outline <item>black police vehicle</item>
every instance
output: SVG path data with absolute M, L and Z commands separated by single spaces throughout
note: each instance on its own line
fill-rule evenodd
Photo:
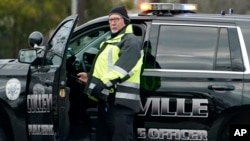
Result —
M 141 97 L 142 101 L 141 112 L 135 117 L 135 137 L 138 141 L 145 140 L 175 140 L 228 141 L 231 135 L 230 129 L 235 126 L 250 125 L 250 66 L 249 62 L 250 50 L 250 16 L 223 12 L 219 14 L 203 14 L 197 13 L 197 4 L 146 3 L 141 5 L 142 13 L 130 16 L 135 34 L 141 42 L 144 49 L 144 60 L 141 81 Z M 75 28 L 78 16 L 70 16 L 61 22 L 46 45 L 41 46 L 42 36 L 39 32 L 32 33 L 29 38 L 29 42 L 34 48 L 21 49 L 18 60 L 0 60 L 0 71 L 0 140 L 19 141 L 66 140 L 74 125 L 89 125 L 89 133 L 94 141 L 96 113 L 96 103 L 90 100 L 82 93 L 84 88 L 75 78 L 77 73 L 82 71 L 89 72 L 99 48 L 99 44 L 110 36 L 107 16 L 95 19 Z

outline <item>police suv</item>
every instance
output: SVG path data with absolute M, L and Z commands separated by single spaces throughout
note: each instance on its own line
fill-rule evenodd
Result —
M 167 140 L 176 141 L 182 140 L 191 141 L 228 141 L 234 132 L 233 128 L 250 125 L 250 66 L 249 62 L 250 50 L 250 15 L 236 15 L 231 9 L 228 13 L 224 11 L 219 14 L 203 14 L 197 13 L 197 5 L 193 4 L 149 3 L 141 4 L 142 11 L 138 14 L 130 16 L 135 34 L 141 42 L 141 46 L 144 50 L 144 60 L 141 81 L 141 111 L 135 118 L 135 138 L 139 141 Z M 76 73 L 83 71 L 87 72 L 91 69 L 95 56 L 99 50 L 100 43 L 110 37 L 108 21 L 108 16 L 97 18 L 75 28 L 78 16 L 70 16 L 60 23 L 48 42 L 42 46 L 42 36 L 40 32 L 33 32 L 28 39 L 32 48 L 20 49 L 18 60 L 0 60 L 0 71 L 0 140 L 19 141 L 66 140 L 69 136 L 75 125 L 83 125 L 89 127 L 85 134 L 91 134 L 91 140 L 95 140 L 96 103 L 88 99 L 83 92 L 84 86 L 77 82 Z

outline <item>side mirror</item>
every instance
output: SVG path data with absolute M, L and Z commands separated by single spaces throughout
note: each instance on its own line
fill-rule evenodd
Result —
M 29 35 L 28 40 L 30 46 L 36 48 L 34 47 L 40 46 L 43 40 L 43 34 L 41 32 L 35 31 L 33 32 Z
M 29 64 L 33 62 L 37 57 L 37 50 L 35 49 L 22 49 L 19 51 L 18 60 L 19 62 L 24 63 L 29 63 Z

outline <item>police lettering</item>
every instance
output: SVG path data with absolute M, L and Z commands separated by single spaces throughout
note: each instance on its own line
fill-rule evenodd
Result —
M 27 98 L 27 112 L 30 113 L 47 113 L 51 111 L 52 107 L 52 94 L 34 94 L 32 95 L 28 95 Z
M 141 113 L 137 114 L 140 116 L 144 116 L 147 114 L 150 107 L 151 105 L 152 107 L 151 112 L 151 116 L 156 116 L 175 117 L 200 117 L 204 118 L 208 117 L 208 100 L 206 99 L 191 99 L 191 111 L 186 111 L 186 107 L 188 106 L 188 100 L 183 98 L 148 98 L 144 106 L 142 104 L 141 109 Z M 172 107 L 171 109 L 170 107 L 170 102 Z M 173 106 L 174 103 L 174 108 Z
M 47 124 L 30 124 L 28 125 L 29 135 L 54 135 L 53 125 Z
M 142 128 L 138 128 L 137 131 L 137 138 L 142 139 L 159 140 L 196 140 L 207 141 L 207 131 L 205 130 L 198 130 L 176 129 L 163 129 L 151 128 L 147 130 L 148 129 Z

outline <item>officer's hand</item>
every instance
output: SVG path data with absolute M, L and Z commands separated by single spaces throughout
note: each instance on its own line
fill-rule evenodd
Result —
M 88 76 L 86 72 L 81 72 L 77 74 L 79 81 L 81 84 L 86 84 L 88 80 Z

